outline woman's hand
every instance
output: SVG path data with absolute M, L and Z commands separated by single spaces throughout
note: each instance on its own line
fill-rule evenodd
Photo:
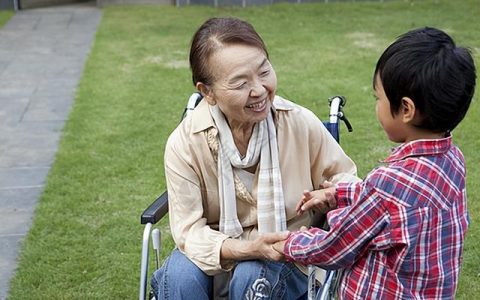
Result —
M 258 245 L 258 252 L 262 255 L 264 259 L 275 261 L 280 261 L 284 260 L 283 247 L 284 243 L 288 236 L 288 232 L 283 232 L 281 233 L 270 233 L 264 234 L 258 237 L 253 241 L 254 245 Z
M 325 181 L 322 185 L 323 189 L 319 190 L 311 191 L 304 191 L 301 200 L 297 203 L 296 210 L 298 215 L 302 214 L 306 211 L 310 209 L 314 208 L 318 209 L 321 213 L 325 213 L 337 207 L 337 203 L 335 197 L 336 188 L 329 182 Z
M 255 239 L 251 241 L 232 239 L 225 240 L 222 246 L 221 251 L 222 259 L 238 261 L 253 259 L 260 259 L 276 261 L 280 261 L 284 259 L 283 248 L 278 252 L 273 246 L 279 242 L 285 241 L 288 236 L 289 232 L 278 232 L 276 233 L 268 233 L 260 235 Z
M 284 248 L 286 241 L 284 240 L 277 242 L 274 244 L 272 246 L 274 250 L 282 254 L 282 256 L 284 252 Z

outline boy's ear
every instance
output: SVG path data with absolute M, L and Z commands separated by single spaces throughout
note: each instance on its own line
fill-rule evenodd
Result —
M 404 123 L 410 123 L 415 119 L 416 113 L 416 108 L 414 103 L 412 99 L 408 97 L 403 97 L 401 100 L 401 107 L 400 112 L 401 110 L 402 119 Z
M 210 87 L 207 85 L 201 82 L 197 82 L 196 85 L 197 90 L 200 91 L 200 92 L 205 100 L 211 105 L 216 105 L 216 101 L 213 98 L 213 93 Z

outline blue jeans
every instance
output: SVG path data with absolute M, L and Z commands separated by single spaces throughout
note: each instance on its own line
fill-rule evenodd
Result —
M 291 263 L 277 262 L 257 260 L 239 261 L 233 272 L 229 287 L 229 299 L 260 299 L 307 299 L 307 277 Z M 207 275 L 202 271 L 183 254 L 177 249 L 175 249 L 160 269 L 154 272 L 151 285 L 157 299 L 211 299 L 213 284 L 213 277 Z

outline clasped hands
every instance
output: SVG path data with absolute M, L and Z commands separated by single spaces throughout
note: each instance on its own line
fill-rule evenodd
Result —
M 300 215 L 311 209 L 316 209 L 321 213 L 325 213 L 337 207 L 337 202 L 335 196 L 336 190 L 332 183 L 326 181 L 321 185 L 322 189 L 311 191 L 304 190 L 302 197 L 296 206 L 297 215 Z M 278 261 L 284 259 L 283 251 L 286 239 L 289 234 L 270 233 L 261 236 L 263 244 L 270 248 L 274 251 L 267 251 L 272 255 L 268 255 L 267 259 Z M 302 226 L 299 231 L 304 231 L 308 229 L 306 226 Z

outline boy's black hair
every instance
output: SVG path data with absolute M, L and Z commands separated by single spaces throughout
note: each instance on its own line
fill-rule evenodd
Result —
M 393 116 L 399 111 L 402 97 L 407 97 L 411 98 L 422 118 L 422 122 L 416 126 L 436 132 L 448 132 L 454 129 L 464 117 L 468 109 L 475 90 L 476 73 L 473 59 L 469 50 L 461 47 L 457 47 L 451 37 L 444 32 L 434 28 L 426 27 L 410 31 L 398 37 L 396 41 L 387 48 L 378 60 L 374 74 L 373 83 L 375 89 L 377 74 L 380 79 L 391 107 L 391 112 Z

